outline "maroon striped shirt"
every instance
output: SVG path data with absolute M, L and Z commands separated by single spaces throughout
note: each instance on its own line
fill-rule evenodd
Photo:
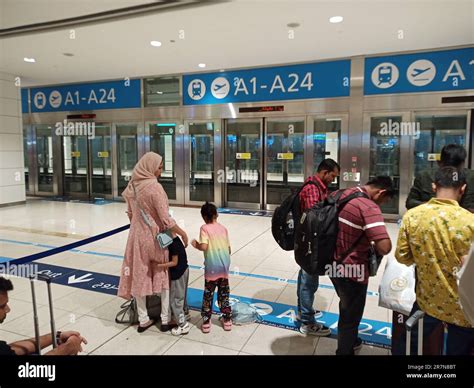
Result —
M 313 207 L 317 203 L 326 199 L 328 195 L 328 190 L 326 186 L 323 182 L 317 175 L 313 175 L 306 179 L 305 183 L 311 181 L 316 182 L 316 185 L 310 184 L 306 185 L 302 190 L 299 195 L 300 203 L 301 210 L 302 212 Z
M 343 261 L 344 264 L 358 264 L 364 266 L 363 279 L 360 283 L 367 284 L 369 275 L 368 272 L 368 254 L 370 246 L 370 241 L 376 241 L 389 238 L 381 211 L 380 207 L 370 199 L 361 197 L 352 200 L 346 204 L 339 214 L 339 228 L 338 237 L 336 245 L 336 258 L 350 248 L 353 243 L 363 234 L 364 235 L 355 248 Z M 353 187 L 345 190 L 341 197 L 341 199 L 357 191 L 368 192 L 362 187 Z M 358 281 L 356 277 L 350 279 Z

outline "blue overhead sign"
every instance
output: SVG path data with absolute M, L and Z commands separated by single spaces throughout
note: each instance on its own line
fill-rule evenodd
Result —
M 21 97 L 22 113 L 29 113 L 29 109 L 28 94 L 28 89 L 21 89 Z
M 35 88 L 31 88 L 31 112 L 77 111 L 106 109 L 141 108 L 140 84 L 140 80 L 127 80 L 84 84 L 58 86 Z
M 474 47 L 454 50 L 408 54 L 369 58 L 365 59 L 364 95 L 422 92 L 443 91 L 474 89 Z
M 221 104 L 228 103 L 291 100 L 339 97 L 348 97 L 350 92 L 350 60 L 341 60 L 337 61 L 254 69 L 226 72 L 188 75 L 183 75 L 183 105 Z

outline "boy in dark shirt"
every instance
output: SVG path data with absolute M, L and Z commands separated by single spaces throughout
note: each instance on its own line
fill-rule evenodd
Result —
M 157 265 L 163 268 L 169 268 L 170 278 L 171 278 L 170 287 L 170 306 L 173 315 L 178 322 L 178 326 L 172 329 L 171 332 L 175 336 L 187 334 L 191 327 L 187 321 L 189 317 L 189 311 L 186 300 L 188 284 L 189 272 L 186 250 L 180 238 L 179 237 L 175 237 L 172 244 L 168 247 L 170 260 L 168 263 Z

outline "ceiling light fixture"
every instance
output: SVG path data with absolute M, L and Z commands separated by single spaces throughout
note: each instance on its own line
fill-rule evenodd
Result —
M 24 61 L 30 63 L 34 63 L 36 62 L 34 58 L 30 58 L 24 57 Z
M 206 66 L 206 64 L 205 63 L 201 63 L 197 65 L 201 68 L 205 68 Z
M 341 16 L 334 16 L 330 18 L 329 17 L 329 22 L 332 23 L 341 23 L 343 21 L 343 17 Z
M 161 42 L 157 41 L 151 41 L 150 44 L 154 47 L 159 47 L 163 44 Z

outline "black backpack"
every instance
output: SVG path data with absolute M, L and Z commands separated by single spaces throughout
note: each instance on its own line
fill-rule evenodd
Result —
M 275 240 L 281 248 L 287 251 L 290 251 L 294 249 L 294 236 L 295 231 L 294 227 L 296 223 L 298 223 L 301 215 L 299 195 L 302 190 L 306 185 L 311 184 L 318 186 L 316 182 L 312 181 L 308 181 L 295 192 L 291 194 L 284 200 L 280 206 L 275 209 L 272 218 L 272 234 Z
M 296 227 L 294 244 L 295 258 L 298 265 L 306 272 L 312 275 L 324 275 L 326 265 L 333 263 L 338 231 L 338 214 L 348 202 L 355 198 L 362 197 L 368 198 L 367 194 L 363 192 L 356 192 L 340 200 L 344 190 L 340 190 L 333 196 L 329 196 L 326 200 L 316 204 L 313 208 L 309 209 L 302 214 L 300 221 Z M 364 235 L 363 233 L 340 258 L 344 258 L 351 253 Z

